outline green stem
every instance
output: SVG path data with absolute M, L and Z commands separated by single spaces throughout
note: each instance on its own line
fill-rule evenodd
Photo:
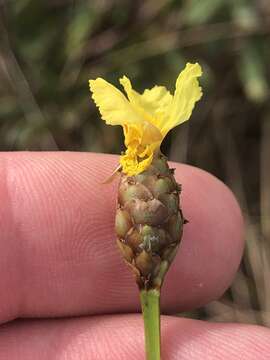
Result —
M 144 320 L 145 342 L 146 360 L 160 360 L 160 291 L 154 289 L 146 291 L 142 289 L 140 293 L 141 304 L 143 315 Z

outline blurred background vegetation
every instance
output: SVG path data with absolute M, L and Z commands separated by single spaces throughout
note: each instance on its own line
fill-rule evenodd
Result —
M 242 207 L 246 223 L 246 248 L 243 262 L 232 286 L 220 300 L 187 315 L 219 321 L 237 321 L 270 325 L 270 264 L 269 260 L 270 224 L 270 105 L 269 101 L 270 69 L 270 0 L 132 0 L 96 0 L 92 1 L 52 0 L 43 1 L 27 0 L 1 1 L 0 3 L 0 150 L 58 150 L 91 151 L 118 153 L 124 148 L 120 140 L 121 129 L 104 125 L 89 95 L 88 79 L 100 76 L 116 85 L 119 77 L 125 74 L 130 77 L 138 91 L 156 84 L 165 85 L 172 91 L 177 75 L 187 61 L 200 63 L 204 71 L 202 82 L 204 97 L 197 106 L 191 121 L 174 130 L 165 141 L 164 151 L 172 160 L 186 162 L 212 172 L 230 186 L 236 195 Z

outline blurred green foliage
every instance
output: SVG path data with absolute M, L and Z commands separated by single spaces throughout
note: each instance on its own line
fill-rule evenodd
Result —
M 174 0 L 124 1 L 102 0 L 88 1 L 51 0 L 44 2 L 29 0 L 2 2 L 1 9 L 0 116 L 0 150 L 48 150 L 52 149 L 98 151 L 119 153 L 122 147 L 119 137 L 120 129 L 108 128 L 99 120 L 98 112 L 90 100 L 87 79 L 102 76 L 116 85 L 121 74 L 127 74 L 133 81 L 136 88 L 141 90 L 154 84 L 163 84 L 172 90 L 176 76 L 187 61 L 199 61 L 204 68 L 203 86 L 205 95 L 194 115 L 190 126 L 194 133 L 190 140 L 197 143 L 198 135 L 202 144 L 213 141 L 214 134 L 207 134 L 211 122 L 212 131 L 222 127 L 243 133 L 253 120 L 259 130 L 258 118 L 269 98 L 269 70 L 267 66 L 269 55 L 270 4 L 266 1 L 236 0 L 194 0 L 178 1 Z M 170 147 L 170 138 L 165 146 Z
M 0 150 L 70 150 L 120 153 L 123 148 L 121 129 L 107 126 L 99 119 L 99 114 L 90 97 L 87 79 L 102 77 L 118 86 L 118 77 L 125 74 L 132 79 L 135 88 L 139 91 L 157 84 L 164 85 L 173 91 L 176 77 L 187 61 L 193 62 L 198 61 L 203 67 L 204 75 L 201 81 L 204 92 L 203 98 L 196 107 L 191 120 L 169 134 L 164 144 L 164 151 L 172 160 L 185 161 L 210 171 L 230 185 L 240 201 L 248 226 L 248 246 L 239 280 L 232 288 L 231 295 L 235 302 L 265 309 L 270 313 L 270 297 L 264 296 L 267 292 L 265 287 L 265 273 L 260 267 L 264 260 L 258 260 L 265 252 L 261 238 L 270 240 L 270 209 L 269 205 L 270 187 L 269 159 L 270 117 L 269 97 L 270 77 L 269 63 L 270 53 L 270 0 L 150 0 L 146 1 L 108 0 L 83 1 L 59 0 L 38 1 L 32 0 L 0 1 Z M 251 291 L 232 291 L 240 286 Z M 270 276 L 269 258 L 266 272 Z

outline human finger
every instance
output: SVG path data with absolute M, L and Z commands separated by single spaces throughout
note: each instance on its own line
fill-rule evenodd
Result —
M 107 315 L 85 318 L 49 320 L 34 320 L 16 321 L 3 325 L 0 329 L 0 359 L 21 360 L 49 359 L 66 360 L 87 360 L 91 359 L 100 360 L 104 359 L 109 360 L 139 360 L 144 359 L 144 339 L 142 318 L 138 315 Z M 228 323 L 228 324 L 204 322 L 197 320 L 184 319 L 173 317 L 162 317 L 162 358 L 170 360 L 237 360 L 241 359 L 250 360 L 258 359 L 263 360 L 268 360 L 270 351 L 270 330 L 259 326 Z
M 0 194 L 2 205 L 0 212 L 0 321 L 6 321 L 16 317 L 43 316 L 58 316 L 137 311 L 139 307 L 138 294 L 133 278 L 120 256 L 115 244 L 114 221 L 117 181 L 109 185 L 101 185 L 102 181 L 111 173 L 117 163 L 117 157 L 97 154 L 59 152 L 55 153 L 24 153 L 2 153 L 0 157 Z M 176 169 L 176 178 L 183 186 L 181 201 L 185 217 L 191 221 L 185 226 L 183 240 L 179 251 L 165 282 L 162 299 L 164 311 L 177 311 L 198 306 L 221 295 L 229 284 L 238 266 L 243 248 L 242 225 L 242 217 L 236 201 L 230 191 L 218 180 L 204 171 L 186 165 L 172 164 Z

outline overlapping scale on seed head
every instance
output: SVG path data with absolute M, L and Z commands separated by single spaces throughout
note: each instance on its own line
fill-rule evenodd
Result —
M 140 288 L 148 289 L 153 288 L 160 288 L 165 274 L 176 253 L 181 238 L 184 220 L 182 213 L 179 206 L 179 200 L 180 186 L 176 182 L 173 175 L 173 170 L 169 169 L 166 158 L 159 153 L 154 159 L 148 169 L 138 175 L 132 176 L 128 176 L 122 174 L 119 186 L 118 205 L 115 226 L 118 239 L 117 243 L 124 258 L 135 274 L 137 282 Z

